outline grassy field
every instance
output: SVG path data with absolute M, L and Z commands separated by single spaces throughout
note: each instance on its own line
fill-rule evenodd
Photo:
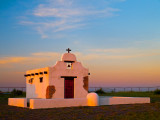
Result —
M 72 120 L 73 119 L 78 120 L 76 119 L 91 120 L 105 120 L 103 119 L 110 120 L 160 120 L 160 95 L 156 95 L 152 92 L 146 92 L 142 93 L 138 92 L 120 92 L 116 93 L 111 93 L 101 94 L 99 95 L 116 96 L 126 96 L 145 97 L 151 97 L 152 103 L 148 104 L 142 104 L 122 105 L 110 105 L 106 106 L 88 107 L 80 107 L 82 106 L 76 107 L 61 108 L 43 109 L 33 110 L 26 108 L 21 108 L 7 105 L 7 100 L 10 95 L 4 95 L 0 94 L 0 120 L 17 120 L 21 119 L 26 120 L 51 120 L 49 119 L 58 120 L 63 120 L 68 119 Z

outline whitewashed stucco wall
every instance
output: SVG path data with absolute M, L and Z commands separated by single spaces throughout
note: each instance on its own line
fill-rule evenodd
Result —
M 46 89 L 49 83 L 49 76 L 47 72 L 47 74 L 42 73 L 44 74 L 42 75 L 39 74 L 39 75 L 30 76 L 26 77 L 26 98 L 46 98 Z M 47 67 L 45 68 L 43 68 L 32 70 L 27 71 L 26 74 L 29 74 L 42 72 L 46 71 L 48 72 L 49 68 Z M 33 83 L 31 83 L 33 84 L 29 83 L 29 79 L 30 79 L 33 78 Z M 38 78 L 43 77 L 43 81 L 44 82 L 40 83 L 40 79 Z
M 83 98 L 87 96 L 88 92 L 83 88 L 84 83 L 83 81 L 84 77 L 88 76 L 88 69 L 84 68 L 81 63 L 76 61 L 76 56 L 70 53 L 64 53 L 62 57 L 62 61 L 58 61 L 53 67 L 49 67 L 32 70 L 27 71 L 26 74 L 29 74 L 42 72 L 47 71 L 47 74 L 30 76 L 26 77 L 26 93 L 27 98 L 46 98 L 46 90 L 48 86 L 54 86 L 55 88 L 55 92 L 52 96 L 52 98 L 64 98 L 64 78 L 60 78 L 63 76 L 77 77 L 78 78 L 74 78 L 74 98 Z M 67 60 L 73 61 L 71 69 L 67 69 L 67 63 L 64 61 Z M 28 81 L 32 78 L 33 78 L 33 82 L 31 85 Z M 39 78 L 42 77 L 43 77 L 43 81 L 41 84 Z
M 67 69 L 67 63 L 66 63 L 62 61 L 58 61 L 56 65 L 54 67 L 50 67 L 49 70 L 49 83 L 50 85 L 54 85 L 56 90 L 56 91 L 52 98 L 64 98 L 64 78 L 61 78 L 61 76 L 75 76 L 78 78 L 74 78 L 74 98 L 83 98 L 87 96 L 88 92 L 89 91 L 86 91 L 83 87 L 84 83 L 83 82 L 83 77 L 88 76 L 88 69 L 84 68 L 81 64 L 80 62 L 74 62 L 72 65 L 72 69 Z

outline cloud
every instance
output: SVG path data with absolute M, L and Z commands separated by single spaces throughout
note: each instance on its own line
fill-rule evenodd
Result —
M 117 48 L 113 49 L 90 49 L 87 51 L 91 52 L 89 54 L 75 53 L 79 58 L 85 61 L 85 60 L 89 61 L 100 60 L 104 61 L 107 60 L 124 60 L 134 58 L 141 58 L 148 57 L 159 56 L 160 58 L 160 49 L 145 49 L 129 48 Z
M 95 49 L 87 50 L 91 52 L 92 53 L 85 54 L 80 52 L 76 52 L 74 53 L 77 57 L 79 59 L 83 61 L 92 61 L 94 62 L 96 60 L 120 60 L 134 58 L 152 57 L 153 56 L 160 56 L 160 50 L 158 49 L 152 50 L 148 50 L 132 49 L 134 48 L 130 49 L 129 48 L 123 49 L 118 48 L 116 49 Z M 60 60 L 62 53 L 54 52 L 39 52 L 37 53 L 32 53 L 28 56 L 21 56 L 15 57 L 17 56 L 9 57 L 0 57 L 0 64 L 13 64 L 17 63 L 22 64 L 30 64 L 30 65 L 34 64 L 38 64 L 45 63 L 47 62 Z M 111 53 L 113 54 L 108 54 L 108 52 Z
M 37 31 L 40 33 L 42 38 L 48 38 L 48 35 L 45 34 L 43 30 L 39 27 L 37 27 Z
M 102 17 L 110 17 L 115 15 L 115 12 L 121 11 L 120 10 L 116 8 L 112 8 L 108 6 L 108 4 L 104 7 L 100 8 L 96 7 L 96 5 L 91 3 L 88 6 L 83 3 L 83 5 L 79 4 L 78 1 L 68 0 L 49 0 L 43 4 L 40 4 L 32 10 L 32 19 L 28 17 L 29 20 L 22 20 L 20 23 L 20 24 L 25 25 L 29 25 L 33 27 L 41 36 L 43 38 L 47 38 L 52 34 L 63 31 L 68 30 L 83 28 L 88 24 L 88 21 Z M 103 4 L 102 0 L 97 2 Z
M 120 48 L 122 49 L 91 49 L 88 51 L 95 52 L 99 52 L 112 53 L 118 53 L 128 51 L 130 49 L 124 49 Z
M 36 53 L 33 53 L 30 55 L 42 57 L 49 56 L 47 57 L 52 57 L 57 58 L 55 57 L 60 56 L 60 53 L 54 52 L 40 52 Z
M 48 8 L 40 6 L 40 7 L 35 10 L 33 14 L 36 16 L 44 17 L 48 16 L 46 17 L 53 17 L 62 18 L 66 18 L 72 16 L 76 16 L 83 15 L 81 14 L 83 13 L 78 10 L 73 11 L 72 9 L 66 8 L 68 9 L 60 8 Z
M 93 53 L 93 52 L 97 54 L 101 54 L 114 55 L 127 55 L 135 57 L 136 56 L 150 56 L 159 55 L 160 53 L 160 49 L 150 49 L 146 48 L 148 49 L 142 48 L 144 49 L 140 48 L 142 49 L 134 48 L 113 48 L 111 49 L 89 49 L 88 51 Z
M 16 56 L 11 57 L 13 56 L 9 57 L 0 57 L 0 64 L 16 64 L 14 63 L 23 64 L 28 64 L 30 65 L 35 64 L 39 64 L 44 63 L 50 61 L 58 60 L 59 56 L 60 58 L 60 53 L 52 52 L 41 52 L 37 53 L 32 53 L 31 55 L 24 57 L 20 56 L 16 57 Z
M 2 57 L 4 58 L 0 58 L 0 64 L 4 64 L 13 63 L 18 63 L 23 61 L 27 59 L 27 57 Z
M 149 56 L 160 55 L 160 54 L 142 54 L 128 55 L 113 55 L 99 54 L 90 54 L 86 55 L 80 54 L 82 55 L 77 55 L 77 57 L 78 57 L 84 61 L 87 61 L 85 60 L 89 61 L 93 61 L 98 60 L 102 61 L 107 60 L 124 60 L 132 58 L 137 58 Z
M 111 7 L 106 8 L 102 10 L 92 10 L 81 8 L 54 8 L 46 7 L 42 5 L 41 5 L 36 9 L 35 9 L 33 14 L 36 16 L 43 17 L 48 17 L 63 18 L 75 17 L 80 16 L 95 15 L 103 14 L 107 14 L 109 17 L 111 14 L 111 12 L 119 11 L 119 9 L 109 8 Z

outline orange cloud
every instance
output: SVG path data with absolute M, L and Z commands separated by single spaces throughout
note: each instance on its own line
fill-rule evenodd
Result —
M 118 48 L 116 49 L 91 49 L 88 51 L 95 52 L 107 52 L 116 53 L 125 52 L 129 50 L 129 49 Z
M 0 58 L 0 64 L 4 64 L 13 63 L 18 63 L 23 61 L 29 58 L 25 57 L 2 57 L 4 58 Z
M 27 64 L 32 63 L 30 64 L 38 63 L 36 64 L 49 61 L 54 60 L 58 60 L 60 56 L 60 53 L 50 52 L 42 52 L 40 53 L 33 53 L 29 56 L 25 57 L 20 56 L 18 57 L 1 57 L 0 60 L 0 64 L 13 64 L 18 63 L 23 64 Z

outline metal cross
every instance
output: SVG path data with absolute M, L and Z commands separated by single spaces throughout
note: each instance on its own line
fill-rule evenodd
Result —
M 68 49 L 65 50 L 68 51 L 69 54 L 70 52 L 72 50 L 68 48 Z

